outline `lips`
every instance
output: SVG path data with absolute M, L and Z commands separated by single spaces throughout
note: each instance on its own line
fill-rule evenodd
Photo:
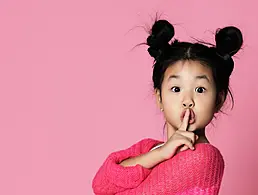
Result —
M 189 123 L 189 124 L 193 124 L 195 121 L 195 116 L 194 112 L 190 109 Z M 181 120 L 182 122 L 185 115 L 186 111 L 185 109 L 181 115 Z

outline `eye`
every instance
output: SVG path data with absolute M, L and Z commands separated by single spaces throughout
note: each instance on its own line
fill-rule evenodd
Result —
M 202 93 L 207 90 L 203 87 L 198 87 L 194 90 L 199 93 Z
M 180 88 L 175 86 L 176 87 L 172 87 L 171 90 L 174 92 L 180 92 Z

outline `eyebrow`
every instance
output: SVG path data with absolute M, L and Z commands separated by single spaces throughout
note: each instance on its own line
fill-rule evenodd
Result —
M 194 78 L 199 79 L 204 79 L 208 81 L 210 84 L 210 81 L 206 75 L 199 75 Z M 180 79 L 180 76 L 178 75 L 170 75 L 168 79 L 169 82 L 172 78 L 176 79 Z

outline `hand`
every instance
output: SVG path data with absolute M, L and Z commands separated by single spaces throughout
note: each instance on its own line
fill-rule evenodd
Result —
M 160 147 L 160 150 L 162 155 L 165 159 L 169 159 L 179 152 L 179 151 L 183 151 L 189 149 L 189 148 L 193 150 L 194 150 L 194 144 L 198 138 L 199 137 L 192 132 L 187 131 L 190 113 L 190 111 L 191 110 L 187 109 L 183 120 L 181 125 L 177 131 L 172 135 L 164 145 Z

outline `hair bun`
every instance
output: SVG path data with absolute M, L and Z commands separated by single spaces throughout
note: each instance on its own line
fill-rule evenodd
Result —
M 152 27 L 151 31 L 151 35 L 147 38 L 147 45 L 150 46 L 148 50 L 149 54 L 157 60 L 158 57 L 166 50 L 169 45 L 169 43 L 168 42 L 173 38 L 174 34 L 174 27 L 166 20 L 157 20 Z
M 243 43 L 243 39 L 241 31 L 237 28 L 233 26 L 229 26 L 221 29 L 218 29 L 215 36 L 216 44 L 216 49 L 219 55 L 223 57 L 224 58 L 228 58 L 232 56 L 237 53 L 240 49 Z

